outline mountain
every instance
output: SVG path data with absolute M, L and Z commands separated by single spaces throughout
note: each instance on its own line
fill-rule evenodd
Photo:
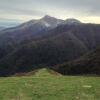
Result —
M 52 28 L 56 27 L 64 21 L 65 20 L 58 19 L 47 15 L 45 16 L 41 19 L 39 20 L 45 23 L 44 24 L 48 27 L 52 27 Z
M 66 24 L 62 24 L 65 22 L 62 20 L 58 19 L 48 16 L 46 16 L 38 20 L 32 20 L 28 22 L 22 24 L 16 27 L 6 29 L 0 32 L 0 76 L 4 76 L 13 74 L 21 72 L 26 72 L 39 68 L 46 66 L 49 67 L 54 66 L 58 64 L 61 64 L 65 62 L 74 60 L 85 54 L 90 51 L 95 49 L 96 47 L 100 45 L 100 25 L 94 24 L 86 24 L 76 21 L 75 20 L 73 24 L 72 18 L 70 21 L 69 20 Z M 74 24 L 76 23 L 78 23 L 79 24 Z
M 66 74 L 69 75 L 67 74 L 72 75 L 77 75 L 81 74 L 82 75 L 83 74 L 84 75 L 88 74 L 86 75 L 100 75 L 100 48 L 97 48 L 97 49 L 90 52 L 78 59 L 71 62 L 68 62 L 61 65 L 58 65 L 52 68 L 59 72 L 66 75 Z
M 41 35 L 46 31 L 51 29 L 52 28 L 56 27 L 62 20 L 54 18 L 55 17 L 51 17 L 46 15 L 47 16 L 45 16 L 42 18 L 38 20 L 32 20 L 22 24 L 15 27 L 5 29 L 1 31 L 0 32 L 0 49 L 4 52 L 2 53 L 1 51 L 0 56 L 0 58 L 4 57 L 5 54 L 7 54 L 12 51 L 16 48 L 22 44 L 24 44 L 28 42 L 29 41 L 34 40 L 32 39 L 36 37 L 34 36 Z
M 82 43 L 77 40 L 78 39 L 73 39 L 73 38 L 74 37 L 70 37 L 70 34 L 69 37 L 72 38 L 73 40 L 68 40 L 67 36 L 69 35 L 63 34 L 62 35 L 58 35 L 51 37 L 47 38 L 49 39 L 42 38 L 40 41 L 40 39 L 36 41 L 34 41 L 23 46 L 19 48 L 18 48 L 14 51 L 2 59 L 1 58 L 0 64 L 3 68 L 4 69 L 9 68 L 5 71 L 1 71 L 4 72 L 3 74 L 7 73 L 12 74 L 16 72 L 21 72 L 28 71 L 32 70 L 37 67 L 38 68 L 42 66 L 50 66 L 67 61 L 77 58 L 81 55 L 82 55 L 87 52 L 87 50 Z
M 53 28 L 56 27 L 63 22 L 63 20 L 52 17 L 48 15 L 47 15 L 42 18 L 38 20 L 32 20 L 21 25 L 18 27 L 22 27 L 25 28 L 33 26 L 37 24 L 42 26 L 47 27 Z
M 74 24 L 77 25 L 82 23 L 78 20 L 73 18 L 68 18 L 70 19 L 66 19 L 63 23 L 64 24 L 72 25 Z
M 32 37 L 38 34 L 39 32 L 40 34 L 47 30 L 52 28 L 57 27 L 57 25 L 61 23 L 62 21 L 62 20 L 54 18 L 55 17 L 51 17 L 46 15 L 47 16 L 45 16 L 42 18 L 38 20 L 32 20 L 28 22 L 22 24 L 16 27 L 10 28 L 8 28 L 2 31 L 0 31 L 0 38 L 5 37 L 9 38 L 10 37 L 15 40 L 21 42 L 24 40 L 30 40 L 31 38 Z
M 62 62 L 73 60 L 81 56 L 89 51 L 89 47 L 87 47 L 92 45 L 86 45 L 85 46 L 85 41 L 80 40 L 80 38 L 75 36 L 77 35 L 71 31 L 79 30 L 78 34 L 81 34 L 82 30 L 81 28 L 84 28 L 84 29 L 87 28 L 89 34 L 92 31 L 89 31 L 87 25 L 82 25 L 80 29 L 78 25 L 78 28 L 75 24 L 75 26 L 71 26 L 65 25 L 67 26 L 58 27 L 52 30 L 49 30 L 47 34 L 47 32 L 42 36 L 37 38 L 37 40 L 32 40 L 23 45 L 20 45 L 20 47 L 18 47 L 0 60 L 0 66 L 2 66 L 1 73 L 1 75 L 8 75 L 20 72 L 24 72 L 36 69 L 37 68 L 41 68 L 41 66 L 52 66 L 54 65 L 64 63 Z M 90 40 L 88 37 L 87 41 Z M 93 30 L 96 28 L 92 28 Z M 92 40 L 91 43 L 92 44 Z M 96 34 L 96 31 L 95 32 Z M 85 39 L 85 36 L 84 37 Z

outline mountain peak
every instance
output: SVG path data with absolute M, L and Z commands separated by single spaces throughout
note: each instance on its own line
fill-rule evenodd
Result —
M 52 16 L 46 15 L 42 18 L 52 18 L 50 17 Z
M 48 16 L 50 15 L 45 15 L 44 17 L 39 20 L 46 24 L 46 26 L 53 27 L 55 27 L 61 23 L 62 23 L 62 20 L 58 19 L 54 17 Z
M 41 19 L 46 21 L 50 20 L 57 19 L 48 15 L 46 15 Z
M 66 19 L 64 22 L 64 24 L 70 24 L 68 25 L 75 24 L 76 25 L 81 23 L 82 22 L 74 18 L 69 18 L 70 19 Z

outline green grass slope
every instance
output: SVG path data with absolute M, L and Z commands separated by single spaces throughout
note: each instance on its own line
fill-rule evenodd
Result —
M 48 79 L 48 77 L 61 76 L 61 74 L 49 69 L 43 68 L 41 70 L 37 70 L 35 74 L 33 75 L 36 77 L 47 77 Z
M 43 68 L 40 70 L 41 69 L 34 70 L 29 72 L 17 73 L 14 75 L 12 76 L 30 76 L 41 77 L 39 76 L 43 77 L 47 77 L 56 75 L 57 76 L 63 76 L 61 74 L 48 68 Z
M 92 77 L 68 76 L 55 75 L 51 73 L 53 71 L 49 71 L 46 69 L 42 69 L 38 71 L 33 75 L 32 76 L 16 77 L 0 78 L 0 100 L 100 100 L 100 78 L 98 77 Z

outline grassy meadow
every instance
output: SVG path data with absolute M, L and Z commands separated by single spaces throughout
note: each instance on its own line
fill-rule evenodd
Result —
M 94 77 L 76 76 L 63 76 L 59 74 L 53 74 L 55 73 L 51 71 L 51 72 L 46 69 L 42 69 L 38 71 L 33 75 L 29 76 L 25 76 L 19 77 L 18 76 L 10 77 L 3 78 L 2 76 L 0 79 L 0 100 L 100 100 L 100 78 L 98 77 Z

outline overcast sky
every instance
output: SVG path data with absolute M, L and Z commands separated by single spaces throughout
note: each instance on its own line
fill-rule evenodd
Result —
M 0 0 L 0 22 L 24 22 L 33 19 L 37 19 L 43 17 L 44 15 L 48 15 L 63 19 L 71 18 L 75 18 L 78 19 L 83 22 L 100 23 L 100 0 Z

